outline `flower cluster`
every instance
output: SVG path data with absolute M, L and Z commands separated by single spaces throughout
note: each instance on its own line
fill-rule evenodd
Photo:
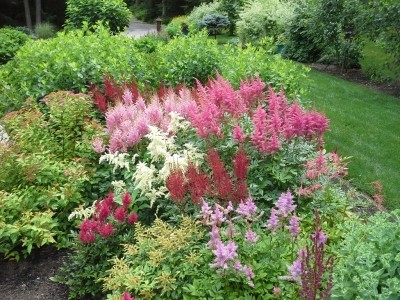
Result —
M 295 211 L 296 205 L 293 204 L 293 197 L 289 190 L 287 193 L 282 193 L 281 195 L 275 204 L 275 208 L 272 207 L 270 217 L 268 221 L 267 228 L 271 230 L 273 234 L 278 230 L 285 221 L 289 220 L 289 225 L 285 227 L 289 230 L 292 237 L 295 238 L 300 232 L 299 222 L 299 218 L 295 215 Z
M 236 210 L 230 201 L 226 208 L 216 203 L 213 210 L 204 199 L 201 209 L 201 216 L 205 225 L 211 227 L 210 240 L 207 245 L 215 256 L 214 263 L 210 264 L 210 268 L 215 268 L 221 270 L 232 270 L 236 273 L 243 274 L 251 287 L 254 286 L 253 280 L 255 276 L 251 266 L 247 265 L 242 265 L 238 252 L 238 244 L 233 240 L 240 238 L 248 244 L 253 244 L 257 242 L 259 238 L 255 232 L 251 228 L 252 223 L 259 220 L 263 213 L 257 215 L 258 209 L 250 196 L 246 201 L 241 201 Z M 246 224 L 246 233 L 235 232 L 234 222 L 238 222 L 238 220 L 244 220 Z M 225 236 L 227 239 L 226 243 L 223 241 Z M 224 232 L 223 226 L 227 226 Z M 236 216 L 232 215 L 236 212 Z
M 103 238 L 107 238 L 114 234 L 116 224 L 122 224 L 126 223 L 130 225 L 135 223 L 139 220 L 137 215 L 134 211 L 130 212 L 128 211 L 132 201 L 131 195 L 127 192 L 122 196 L 122 205 L 120 205 L 114 201 L 114 194 L 110 192 L 103 200 L 96 203 L 95 211 L 91 218 L 92 219 L 86 219 L 80 224 L 79 240 L 83 243 L 94 243 L 98 234 Z

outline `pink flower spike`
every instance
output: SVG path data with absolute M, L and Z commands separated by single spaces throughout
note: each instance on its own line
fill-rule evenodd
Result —
M 245 235 L 245 241 L 249 243 L 255 243 L 257 242 L 259 238 L 256 233 L 255 234 L 252 230 L 248 230 Z
M 271 209 L 271 212 L 270 217 L 268 221 L 267 228 L 269 229 L 274 233 L 279 227 L 279 218 L 277 216 L 278 211 L 275 209 Z
M 232 138 L 238 142 L 239 143 L 243 143 L 245 141 L 246 137 L 246 136 L 243 132 L 242 128 L 237 124 L 235 124 L 232 131 Z
M 98 227 L 98 231 L 101 237 L 106 238 L 110 236 L 114 233 L 114 228 L 112 224 L 108 223 L 109 224 L 100 224 Z
M 125 291 L 122 296 L 122 299 L 120 300 L 135 300 L 135 298 L 130 295 L 127 291 Z
M 100 153 L 99 154 L 104 152 L 105 150 L 105 146 L 104 148 L 103 142 L 100 138 L 96 138 L 96 139 L 92 141 L 92 145 L 93 149 L 96 153 Z
M 311 237 L 313 239 L 317 238 L 316 239 L 317 241 L 317 245 L 320 246 L 326 244 L 328 236 L 327 238 L 327 236 L 322 230 L 318 230 L 316 234 L 312 234 Z
M 117 221 L 120 222 L 124 222 L 126 217 L 126 212 L 125 207 L 122 206 L 122 207 L 117 208 L 114 212 L 114 216 Z
M 131 194 L 130 196 L 129 192 L 126 192 L 124 195 L 122 200 L 123 204 L 124 207 L 128 207 L 131 203 L 132 201 Z
M 133 224 L 137 222 L 138 220 L 138 215 L 134 212 L 133 212 L 128 216 L 128 219 L 127 220 L 128 224 Z
M 290 273 L 292 279 L 297 282 L 300 283 L 300 279 L 302 272 L 302 265 L 301 260 L 300 258 L 295 261 L 294 262 L 292 265 L 288 266 L 288 269 Z
M 296 237 L 300 232 L 301 231 L 299 225 L 299 219 L 298 217 L 294 215 L 294 217 L 293 215 L 289 221 L 289 225 L 288 228 L 290 232 L 292 237 Z
M 278 215 L 280 215 L 286 218 L 288 215 L 289 214 L 294 211 L 297 206 L 293 204 L 293 197 L 290 192 L 289 190 L 287 193 L 282 193 L 278 200 L 276 204 L 276 206 L 278 209 Z
M 241 202 L 236 210 L 236 212 L 245 217 L 252 217 L 252 215 L 256 213 L 258 209 L 253 200 L 250 196 L 246 200 L 246 202 Z

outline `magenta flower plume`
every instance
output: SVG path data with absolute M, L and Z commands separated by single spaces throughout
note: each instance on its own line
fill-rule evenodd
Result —
M 252 79 L 251 81 L 243 81 L 240 83 L 240 87 L 238 91 L 239 95 L 241 96 L 248 108 L 251 108 L 256 101 L 263 95 L 263 90 L 264 92 L 265 85 L 258 76 L 256 79 Z
M 119 207 L 114 211 L 114 216 L 117 221 L 121 223 L 125 221 L 127 213 L 125 207 L 123 206 Z
M 130 215 L 129 215 L 127 220 L 128 224 L 133 224 L 137 222 L 138 220 L 138 216 L 135 212 L 131 212 Z
M 120 300 L 135 300 L 135 298 L 130 295 L 127 291 L 125 291 L 122 296 L 122 299 Z
M 311 234 L 311 239 L 316 239 L 317 243 L 318 246 L 325 245 L 327 241 L 328 238 L 326 234 L 320 229 L 315 234 Z
M 245 202 L 241 202 L 236 210 L 237 213 L 247 218 L 252 218 L 255 213 L 256 213 L 258 209 L 254 202 L 253 201 L 252 197 L 248 197 Z
M 267 224 L 267 228 L 274 232 L 279 228 L 279 219 L 277 215 L 278 211 L 275 209 L 271 209 L 271 212 L 270 217 Z
M 234 174 L 238 180 L 243 180 L 247 177 L 247 173 L 250 161 L 243 148 L 240 148 L 236 154 L 233 159 L 233 168 Z
M 103 223 L 99 225 L 97 229 L 101 237 L 106 238 L 110 236 L 114 233 L 114 228 L 112 224 L 109 223 L 105 224 Z
M 248 230 L 245 235 L 245 241 L 249 243 L 255 243 L 257 242 L 259 238 L 256 233 L 255 234 L 252 230 Z
M 259 105 L 254 114 L 252 119 L 253 123 L 253 133 L 251 137 L 251 140 L 254 145 L 259 151 L 264 152 L 266 151 L 267 145 L 266 147 L 266 142 L 265 133 L 267 129 L 267 114 L 263 108 Z
M 127 192 L 123 195 L 122 199 L 123 205 L 124 207 L 128 207 L 131 203 L 132 202 L 132 198 L 129 192 Z
M 239 143 L 243 143 L 245 140 L 247 136 L 244 134 L 242 128 L 237 124 L 235 124 L 232 131 L 232 138 L 235 140 Z

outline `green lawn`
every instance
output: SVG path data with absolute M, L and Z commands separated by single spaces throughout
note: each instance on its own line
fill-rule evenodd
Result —
M 351 162 L 349 166 L 350 177 L 356 186 L 365 191 L 371 191 L 368 183 L 374 181 L 380 181 L 383 185 L 385 201 L 385 206 L 390 209 L 400 208 L 400 99 L 386 95 L 353 83 L 312 70 L 310 74 L 311 82 L 311 89 L 309 97 L 317 109 L 325 113 L 330 120 L 330 129 L 326 136 L 326 146 L 328 150 L 333 150 L 337 147 L 339 154 L 346 157 L 351 156 Z

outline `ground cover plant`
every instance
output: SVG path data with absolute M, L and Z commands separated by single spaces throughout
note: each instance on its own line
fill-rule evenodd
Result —
M 337 149 L 342 156 L 352 156 L 349 171 L 352 182 L 363 190 L 371 194 L 375 192 L 368 182 L 380 181 L 383 187 L 383 194 L 385 201 L 385 206 L 391 209 L 399 208 L 398 202 L 397 187 L 399 162 L 397 156 L 400 140 L 396 133 L 400 129 L 397 120 L 400 104 L 398 99 L 346 81 L 313 70 L 309 75 L 312 80 L 310 97 L 317 109 L 324 111 L 331 121 L 332 126 L 326 137 L 327 149 L 333 150 Z M 320 94 L 325 90 L 330 90 L 330 94 Z M 357 111 L 357 114 L 349 114 L 349 112 Z M 343 111 L 343 107 L 348 108 Z

